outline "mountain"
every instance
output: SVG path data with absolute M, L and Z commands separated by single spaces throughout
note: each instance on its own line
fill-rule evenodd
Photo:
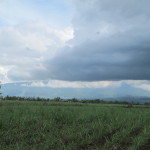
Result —
M 2 90 L 3 96 L 8 96 L 6 95 L 13 96 L 33 97 L 40 97 L 49 98 L 60 97 L 65 99 L 70 98 L 87 99 L 93 99 L 97 98 L 102 99 L 110 99 L 125 100 L 129 100 L 129 101 L 138 99 L 138 102 L 140 98 L 147 98 L 149 102 L 150 92 L 144 89 L 136 88 L 128 84 L 124 83 L 119 86 L 115 87 L 116 86 L 111 87 L 99 88 L 61 88 L 41 87 L 34 87 L 30 86 L 31 83 L 30 82 L 26 83 L 25 82 L 21 82 L 19 83 L 11 83 L 3 84 L 2 86 Z M 28 84 L 29 86 L 24 86 L 24 84 Z

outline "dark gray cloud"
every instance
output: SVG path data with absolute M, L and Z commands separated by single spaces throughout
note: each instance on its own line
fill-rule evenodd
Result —
M 150 80 L 150 23 L 150 1 L 146 0 L 128 0 L 124 1 L 116 0 L 71 0 L 75 8 L 74 18 L 73 19 L 71 28 L 66 30 L 57 30 L 53 29 L 47 25 L 39 22 L 35 23 L 28 23 L 22 26 L 6 27 L 0 27 L 0 57 L 1 55 L 0 64 L 0 79 L 5 77 L 7 79 L 19 81 L 24 80 L 42 80 L 49 79 L 75 81 L 90 81 L 113 80 Z M 72 40 L 72 29 L 74 30 L 74 38 Z M 67 42 L 70 38 L 71 40 Z
M 71 47 L 66 47 L 62 49 L 59 53 L 57 53 L 53 59 L 45 61 L 44 65 L 48 69 L 47 77 L 54 79 L 76 81 L 86 81 L 109 80 L 150 80 L 150 11 L 149 7 L 150 5 L 150 1 L 146 0 L 128 0 L 124 1 L 116 0 L 85 0 L 81 1 L 77 0 L 72 0 L 76 7 L 76 12 L 73 21 L 73 26 L 75 31 L 74 35 L 74 39 L 70 41 Z

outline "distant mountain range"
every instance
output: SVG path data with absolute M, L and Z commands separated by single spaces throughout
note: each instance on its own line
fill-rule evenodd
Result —
M 150 102 L 150 91 L 144 90 L 145 89 L 136 88 L 128 84 L 126 84 L 124 83 L 119 86 L 115 87 L 116 86 L 111 87 L 99 88 L 61 88 L 41 87 L 37 87 L 27 86 L 23 86 L 23 84 L 27 84 L 29 85 L 32 83 L 19 82 L 21 83 L 11 83 L 3 84 L 1 89 L 3 94 L 3 96 L 8 96 L 6 95 L 13 96 L 33 97 L 53 98 L 58 97 L 60 97 L 64 99 L 72 98 L 85 99 L 95 99 L 97 98 L 107 100 L 120 100 L 131 101 L 146 102 Z

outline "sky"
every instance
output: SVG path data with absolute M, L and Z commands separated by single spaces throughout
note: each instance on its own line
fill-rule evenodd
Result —
M 118 86 L 125 82 L 134 86 L 148 90 L 150 90 L 150 17 L 150 1 L 146 0 L 128 0 L 124 1 L 116 0 L 47 0 L 0 0 L 0 80 L 4 83 L 24 81 L 32 81 L 34 86 L 67 87 L 90 87 L 95 88 L 113 86 Z M 50 82 L 45 85 L 45 80 Z

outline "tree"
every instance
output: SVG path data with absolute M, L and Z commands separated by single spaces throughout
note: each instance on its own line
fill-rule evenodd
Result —
M 54 101 L 59 102 L 63 101 L 62 100 L 60 97 L 56 97 L 55 99 L 54 97 Z
M 1 89 L 1 80 L 0 82 L 0 100 L 2 96 Z

